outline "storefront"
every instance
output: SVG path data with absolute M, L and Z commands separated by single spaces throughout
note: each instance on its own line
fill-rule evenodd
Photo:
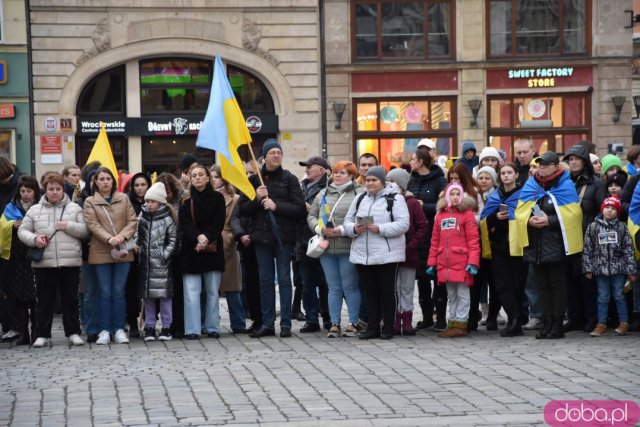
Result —
M 513 158 L 513 144 L 515 140 L 521 138 L 533 140 L 536 150 L 540 154 L 548 150 L 563 154 L 573 145 L 583 140 L 592 140 L 592 111 L 593 71 L 591 67 L 551 66 L 540 67 L 501 69 L 491 69 L 487 71 L 487 119 L 489 143 L 495 148 L 504 150 L 509 158 Z

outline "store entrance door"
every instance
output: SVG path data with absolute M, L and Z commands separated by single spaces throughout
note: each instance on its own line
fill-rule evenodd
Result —
M 180 169 L 180 161 L 185 154 L 189 153 L 195 155 L 199 162 L 208 165 L 214 164 L 215 158 L 215 151 L 196 147 L 196 143 L 197 135 L 189 135 L 181 136 L 176 135 L 172 136 L 148 136 L 142 137 L 142 171 L 148 174 L 166 172 L 174 173 Z

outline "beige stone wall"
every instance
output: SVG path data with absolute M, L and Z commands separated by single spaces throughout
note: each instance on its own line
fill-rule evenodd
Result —
M 279 119 L 280 132 L 291 134 L 291 139 L 280 139 L 285 151 L 285 168 L 300 160 L 319 153 L 321 136 L 319 118 L 320 81 L 319 76 L 318 21 L 315 1 L 305 0 L 293 2 L 282 0 L 252 1 L 247 0 L 223 1 L 192 0 L 186 8 L 183 2 L 175 0 L 136 0 L 134 8 L 131 1 L 99 0 L 88 2 L 81 0 L 32 0 L 32 30 L 35 125 L 36 135 L 43 132 L 44 117 L 73 117 L 78 97 L 84 85 L 95 75 L 114 66 L 125 63 L 129 71 L 141 59 L 162 56 L 198 57 L 210 59 L 219 53 L 224 62 L 238 66 L 258 76 L 270 91 Z M 137 75 L 127 75 L 128 114 L 134 117 L 140 113 L 130 101 L 140 96 L 131 79 L 137 79 Z M 74 162 L 74 150 L 65 148 L 64 163 Z M 140 162 L 139 155 L 132 154 L 130 149 L 130 160 Z M 140 165 L 130 164 L 132 171 Z
M 2 45 L 26 45 L 27 36 L 26 35 L 25 8 L 25 4 L 24 0 L 5 0 L 0 4 L 2 7 Z

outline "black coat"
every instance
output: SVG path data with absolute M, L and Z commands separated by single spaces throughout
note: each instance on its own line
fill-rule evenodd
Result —
M 566 258 L 563 239 L 559 219 L 552 201 L 550 197 L 546 196 L 537 201 L 538 205 L 548 218 L 549 226 L 541 229 L 527 225 L 529 245 L 524 248 L 524 256 L 523 261 L 529 263 L 542 264 L 563 262 Z M 547 189 L 556 185 L 560 177 L 558 177 Z
M 310 185 L 309 184 L 308 180 L 301 180 L 301 187 L 305 199 L 305 203 L 312 205 L 319 192 L 326 187 L 328 179 L 326 173 L 316 182 Z M 308 244 L 308 240 L 313 236 L 314 232 L 310 229 L 305 215 L 299 224 L 297 239 L 298 237 L 298 243 L 296 247 L 296 255 L 301 256 L 306 255 L 306 252 Z
M 416 172 L 412 173 L 407 186 L 407 191 L 412 193 L 415 197 L 421 201 L 423 210 L 428 223 L 425 238 L 422 244 L 418 247 L 419 265 L 423 267 L 426 266 L 430 245 L 431 237 L 436 210 L 436 205 L 439 195 L 445 187 L 447 183 L 442 169 L 435 164 L 431 166 L 429 174 L 421 175 Z M 418 268 L 418 272 L 422 272 L 425 268 Z
M 201 193 L 192 187 L 189 198 L 185 200 L 179 210 L 179 223 L 182 233 L 182 254 L 180 258 L 181 270 L 183 274 L 197 274 L 212 271 L 224 271 L 225 263 L 221 233 L 225 223 L 226 211 L 224 195 L 214 190 L 209 183 Z M 218 249 L 216 253 L 196 252 L 197 236 L 204 233 L 210 243 L 216 240 Z M 192 202 L 194 206 L 195 224 L 192 219 L 191 208 Z
M 606 186 L 602 180 L 594 176 L 594 174 L 586 167 L 581 173 L 575 176 L 571 176 L 572 181 L 574 181 L 577 193 L 580 194 L 584 186 L 586 186 L 581 202 L 581 206 L 583 215 L 583 233 L 585 232 L 588 225 L 592 222 L 599 213 L 601 204 L 608 195 Z
M 261 173 L 271 199 L 276 203 L 276 208 L 273 212 L 275 217 L 281 239 L 284 244 L 295 244 L 300 221 L 306 217 L 306 207 L 304 197 L 298 180 L 292 173 L 279 167 L 275 170 L 270 172 L 263 166 Z M 277 241 L 274 236 L 265 211 L 257 197 L 253 200 L 249 199 L 242 193 L 238 202 L 240 215 L 251 217 L 248 230 L 253 242 L 258 242 L 268 245 L 276 245 Z M 254 175 L 249 178 L 251 183 L 256 189 L 261 185 L 258 176 Z
M 509 232 L 509 220 L 499 220 L 497 217 L 498 210 L 496 210 L 487 217 L 487 225 L 489 233 L 491 250 L 492 256 L 510 257 Z M 521 189 L 517 186 L 509 192 L 505 191 L 504 187 L 500 186 L 494 191 L 497 191 L 503 203 L 514 193 Z
M 13 174 L 10 180 L 6 184 L 0 185 L 0 213 L 3 212 L 7 204 L 12 201 L 17 191 L 17 184 L 19 178 L 22 174 L 16 166 L 14 170 Z
M 11 253 L 10 260 L 0 259 L 0 273 L 2 278 L 0 287 L 12 301 L 18 301 L 23 303 L 34 302 L 36 297 L 35 286 L 35 278 L 33 270 L 31 266 L 31 261 L 26 258 L 28 247 L 17 237 L 17 229 L 12 228 Z M 25 213 L 19 202 L 13 202 L 24 215 Z
M 525 165 L 521 165 L 519 161 L 516 158 L 515 163 L 517 167 L 517 171 L 518 175 L 516 179 L 516 184 L 518 187 L 522 187 L 529 177 L 530 166 L 529 164 Z
M 638 174 L 633 176 L 628 179 L 620 194 L 620 199 L 622 206 L 623 211 L 620 220 L 626 222 L 628 216 L 629 208 L 634 191 L 637 184 L 640 179 L 640 174 Z

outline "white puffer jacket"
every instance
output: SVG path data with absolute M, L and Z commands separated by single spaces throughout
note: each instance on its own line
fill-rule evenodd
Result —
M 409 214 L 405 199 L 400 193 L 398 187 L 388 183 L 385 188 L 375 194 L 365 193 L 356 213 L 356 205 L 360 195 L 355 197 L 345 217 L 342 228 L 343 234 L 353 238 L 351 246 L 350 261 L 355 264 L 368 265 L 378 265 L 401 262 L 405 262 L 405 234 L 409 228 Z M 372 216 L 373 222 L 379 226 L 379 234 L 367 231 L 357 235 L 354 231 L 357 217 Z M 391 220 L 390 213 L 387 209 L 388 205 L 385 195 L 395 193 L 393 207 L 393 223 Z
M 33 206 L 28 210 L 18 231 L 18 238 L 29 247 L 35 247 L 34 239 L 39 235 L 51 236 L 55 230 L 56 221 L 67 221 L 66 231 L 58 231 L 46 247 L 41 261 L 32 263 L 32 268 L 80 267 L 82 263 L 80 240 L 88 236 L 89 232 L 85 224 L 82 208 L 75 203 L 70 201 L 66 193 L 63 198 L 58 204 L 52 205 L 44 195 L 38 204 Z

